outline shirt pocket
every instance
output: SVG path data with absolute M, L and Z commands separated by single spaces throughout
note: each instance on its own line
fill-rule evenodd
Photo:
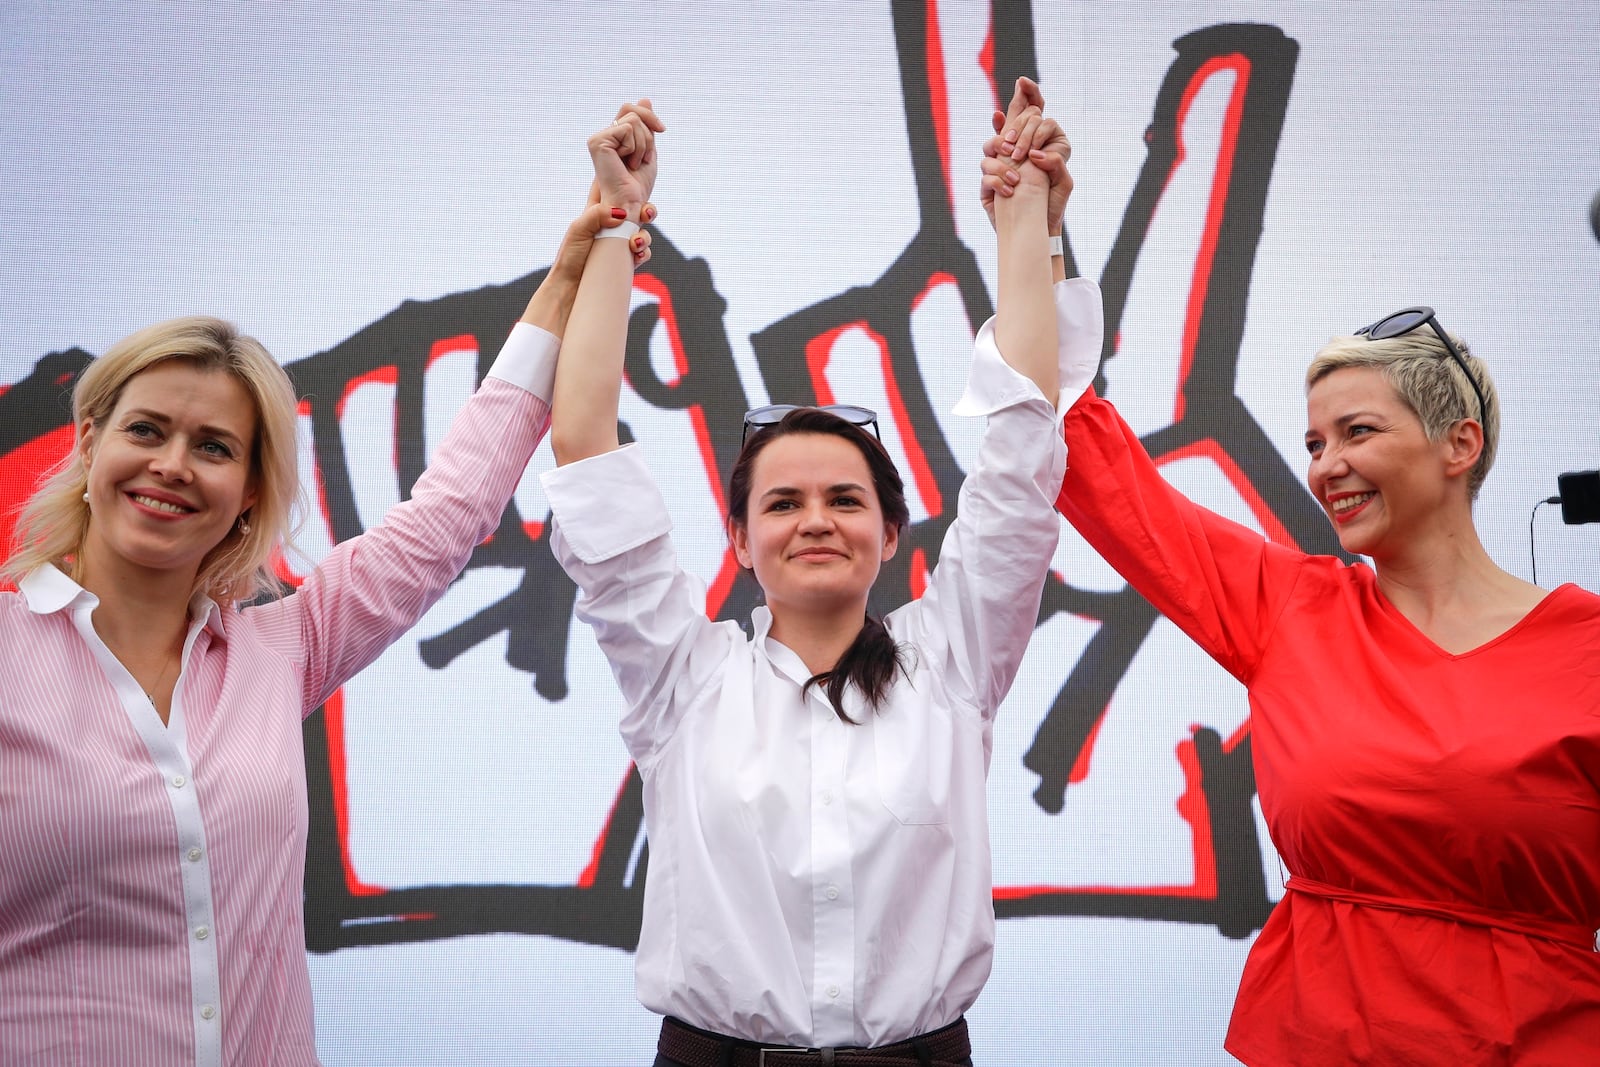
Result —
M 942 825 L 949 821 L 953 741 L 950 709 L 932 704 L 901 704 L 896 702 L 872 719 L 876 783 L 882 803 L 899 823 L 909 825 Z

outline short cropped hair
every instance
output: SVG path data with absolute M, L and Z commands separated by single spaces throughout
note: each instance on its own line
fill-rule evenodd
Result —
M 1473 356 L 1466 342 L 1453 333 L 1449 335 L 1477 381 L 1484 403 L 1481 415 L 1477 395 L 1462 370 L 1433 331 L 1425 327 L 1397 337 L 1375 340 L 1362 336 L 1336 336 L 1316 354 L 1306 372 L 1306 391 L 1335 371 L 1350 367 L 1367 367 L 1378 370 L 1421 421 L 1428 439 L 1439 442 L 1453 424 L 1468 417 L 1483 424 L 1483 447 L 1477 463 L 1468 474 L 1469 497 L 1474 501 L 1494 462 L 1500 434 L 1500 410 L 1497 391 L 1482 360 Z

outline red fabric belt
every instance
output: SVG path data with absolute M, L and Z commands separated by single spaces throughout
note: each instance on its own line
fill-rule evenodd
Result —
M 1291 875 L 1286 885 L 1288 889 L 1327 899 L 1363 906 L 1409 913 L 1509 931 L 1578 947 L 1591 952 L 1596 951 L 1596 932 L 1575 923 L 1558 921 L 1512 912 L 1495 910 L 1457 902 L 1420 901 L 1376 895 L 1329 885 L 1298 875 Z
M 664 1019 L 657 1049 L 664 1057 L 692 1067 L 819 1067 L 824 1064 L 839 1067 L 904 1067 L 909 1064 L 919 1064 L 923 1067 L 954 1067 L 965 1064 L 972 1051 L 964 1018 L 938 1030 L 906 1041 L 870 1049 L 850 1048 L 800 1048 L 769 1046 L 704 1031 L 669 1017 Z

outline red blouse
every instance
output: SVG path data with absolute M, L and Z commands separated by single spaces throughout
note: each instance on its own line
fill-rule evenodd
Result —
M 1246 1064 L 1594 1065 L 1600 1061 L 1600 748 L 1600 597 L 1569 584 L 1555 590 L 1506 633 L 1469 652 L 1453 656 L 1431 642 L 1381 596 L 1371 568 L 1298 552 L 1197 506 L 1170 487 L 1113 407 L 1090 392 L 1067 415 L 1068 466 L 1057 508 L 1126 580 L 1249 689 L 1256 785 L 1272 840 L 1293 876 L 1248 955 L 1225 1046 Z

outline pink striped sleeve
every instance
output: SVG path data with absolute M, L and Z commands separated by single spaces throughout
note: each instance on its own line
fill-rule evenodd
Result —
M 294 594 L 277 603 L 249 610 L 265 642 L 300 666 L 303 673 L 302 713 L 316 709 L 344 682 L 374 660 L 440 598 L 467 563 L 474 548 L 495 530 L 507 503 L 550 421 L 550 406 L 542 397 L 491 376 L 461 410 L 408 500 L 392 508 L 378 526 L 337 546 Z

